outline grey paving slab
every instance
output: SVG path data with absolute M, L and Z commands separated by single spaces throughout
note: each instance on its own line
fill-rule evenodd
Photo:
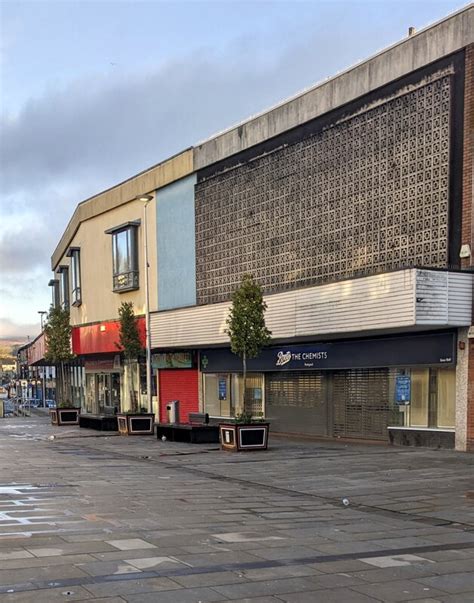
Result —
M 349 589 L 341 588 L 342 589 L 321 590 L 302 593 L 295 593 L 283 595 L 279 595 L 279 598 L 286 603 L 379 603 L 382 599 L 376 599 Z
M 437 598 L 447 593 L 430 586 L 426 585 L 418 581 L 406 580 L 400 580 L 388 582 L 380 582 L 376 584 L 360 586 L 360 585 L 350 587 L 355 591 L 372 597 L 388 603 L 414 600 L 422 598 Z
M 407 595 L 425 603 L 463 601 L 472 593 L 470 582 L 459 574 L 469 574 L 471 560 L 474 568 L 474 513 L 471 499 L 465 493 L 473 490 L 474 456 L 444 451 L 412 450 L 354 444 L 302 442 L 274 437 L 268 452 L 229 456 L 212 447 L 158 442 L 151 438 L 92 437 L 88 430 L 51 428 L 45 420 L 36 417 L 0 422 L 0 474 L 4 483 L 16 486 L 7 495 L 0 493 L 0 512 L 8 521 L 0 523 L 0 597 L 42 601 L 42 595 L 56 590 L 86 593 L 89 599 L 181 602 L 234 600 L 256 603 L 310 601 L 361 603 L 410 600 Z M 451 591 L 421 581 L 448 577 Z M 19 467 L 14 463 L 20 445 L 29 462 Z M 7 425 L 14 425 L 22 440 L 12 438 Z M 340 502 L 344 495 L 351 501 L 347 509 Z M 369 556 L 383 558 L 371 565 Z M 392 564 L 397 555 L 402 565 Z M 58 438 L 47 440 L 53 431 Z
M 125 595 L 126 601 L 133 603 L 177 603 L 179 600 L 179 603 L 209 603 L 216 602 L 222 599 L 222 596 L 214 590 L 204 587 L 205 588 L 185 589 L 179 590 L 179 594 L 175 592 L 159 592 L 139 594 L 129 595 Z
M 474 563 L 471 569 L 471 571 L 455 573 L 448 575 L 437 576 L 418 579 L 418 582 L 425 585 L 445 591 L 449 593 L 460 593 L 474 591 Z

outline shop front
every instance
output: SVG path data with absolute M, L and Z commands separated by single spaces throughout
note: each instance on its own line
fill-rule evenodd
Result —
M 157 377 L 159 393 L 159 423 L 189 423 L 189 413 L 197 413 L 199 409 L 199 382 L 197 364 L 197 353 L 189 351 L 157 352 L 152 354 L 152 368 Z
M 270 421 L 272 431 L 277 432 L 326 437 L 393 441 L 397 443 L 414 443 L 409 441 L 402 441 L 401 434 L 417 433 L 420 445 L 433 438 L 433 434 L 442 434 L 443 446 L 454 447 L 456 384 L 456 332 L 451 331 L 426 334 L 328 342 L 283 345 L 265 349 L 258 358 L 249 361 L 246 397 L 252 414 L 264 416 Z M 209 349 L 201 353 L 204 408 L 211 416 L 227 417 L 233 416 L 242 410 L 242 380 L 240 359 L 226 349 Z
M 119 335 L 119 321 L 107 321 L 90 325 L 72 327 L 72 345 L 74 353 L 82 365 L 85 377 L 85 395 L 82 400 L 80 425 L 84 427 L 92 427 L 100 429 L 116 429 L 116 413 L 130 411 L 132 406 L 141 407 L 146 399 L 146 379 L 144 365 L 137 362 L 129 363 L 124 362 L 118 347 Z M 140 317 L 137 320 L 140 337 L 144 346 L 145 336 L 145 328 L 144 319 Z

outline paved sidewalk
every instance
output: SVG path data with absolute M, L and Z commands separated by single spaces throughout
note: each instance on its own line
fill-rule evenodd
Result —
M 43 416 L 0 420 L 0 601 L 76 601 L 205 603 L 229 601 L 255 603 L 356 603 L 414 601 L 421 603 L 474 603 L 474 454 L 327 442 L 301 442 L 272 436 L 268 452 L 227 454 L 210 445 L 188 445 L 157 441 L 154 437 L 124 437 L 75 428 L 52 428 Z

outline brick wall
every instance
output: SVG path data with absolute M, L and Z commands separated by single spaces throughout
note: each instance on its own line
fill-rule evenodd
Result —
M 185 423 L 189 421 L 189 412 L 199 412 L 198 379 L 198 371 L 195 369 L 179 369 L 175 370 L 159 370 L 160 397 L 160 422 L 167 422 L 167 415 L 166 406 L 169 401 L 174 400 L 179 400 L 180 404 L 179 411 L 180 412 L 179 419 L 181 423 Z

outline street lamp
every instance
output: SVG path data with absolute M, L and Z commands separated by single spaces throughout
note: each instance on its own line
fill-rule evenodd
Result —
M 43 364 L 42 369 L 42 396 L 43 408 L 46 408 L 46 368 Z M 40 315 L 41 323 L 41 331 L 43 334 L 43 319 L 44 315 L 47 315 L 47 311 L 37 311 Z
M 148 194 L 144 194 L 136 196 L 136 199 L 144 203 L 144 234 L 143 238 L 144 250 L 145 272 L 145 309 L 146 331 L 146 376 L 147 398 L 147 404 L 149 412 L 153 412 L 152 401 L 151 378 L 151 343 L 150 322 L 149 299 L 149 284 L 148 271 L 149 267 L 148 256 L 147 214 L 147 207 L 149 202 L 153 200 L 153 196 Z
M 47 311 L 38 311 L 39 315 L 40 313 L 41 327 L 41 331 L 43 331 L 43 318 L 47 313 Z

